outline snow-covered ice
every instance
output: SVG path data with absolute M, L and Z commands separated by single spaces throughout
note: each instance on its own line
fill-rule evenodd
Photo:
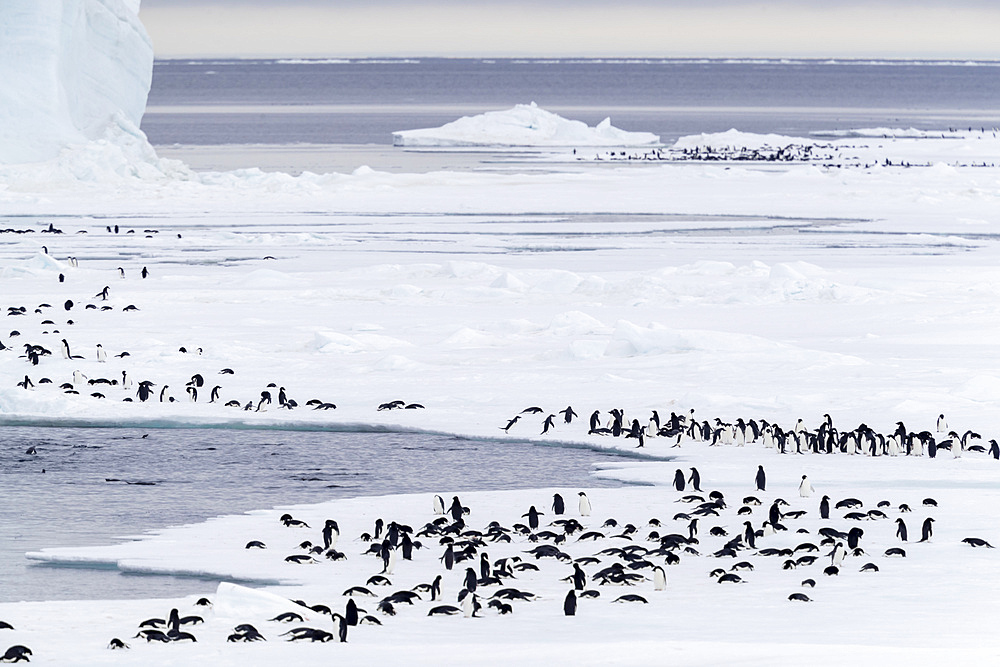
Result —
M 602 466 L 594 474 L 637 483 L 622 489 L 588 489 L 594 512 L 581 516 L 574 488 L 462 493 L 468 528 L 485 532 L 493 519 L 509 529 L 534 505 L 548 529 L 554 492 L 596 542 L 553 534 L 531 542 L 523 530 L 481 546 L 492 562 L 515 557 L 538 564 L 504 583 L 538 599 L 512 602 L 509 616 L 486 607 L 479 618 L 427 617 L 432 602 L 398 603 L 395 617 L 375 611 L 381 594 L 356 601 L 382 623 L 351 628 L 347 645 L 287 643 L 272 616 L 290 609 L 304 615 L 302 624 L 333 631 L 332 619 L 291 599 L 344 610 L 351 585 L 398 592 L 443 576 L 441 604 L 454 604 L 470 561 L 444 572 L 441 535 L 426 531 L 412 559 L 395 561 L 385 590 L 367 581 L 384 569 L 361 537 L 379 517 L 421 529 L 434 519 L 430 494 L 350 498 L 317 505 L 271 508 L 170 528 L 111 546 L 42 549 L 35 561 L 226 580 L 203 591 L 214 605 L 197 608 L 196 599 L 59 602 L 0 603 L 0 648 L 24 643 L 38 664 L 251 664 L 392 661 L 413 664 L 635 664 L 929 664 L 947 660 L 997 662 L 995 551 L 961 542 L 971 536 L 997 544 L 999 463 L 979 448 L 1000 435 L 1000 354 L 995 343 L 1000 276 L 998 144 L 989 131 L 933 135 L 862 131 L 830 142 L 728 133 L 681 140 L 684 148 L 833 145 L 832 162 L 611 165 L 554 162 L 541 173 L 512 167 L 495 173 L 386 174 L 362 167 L 349 174 L 200 173 L 156 156 L 139 131 L 122 121 L 35 163 L 0 165 L 0 308 L 0 422 L 45 424 L 286 426 L 452 433 L 484 439 L 502 448 L 509 439 L 635 451 L 637 440 L 590 432 L 588 416 L 618 409 L 644 427 L 652 412 L 694 414 L 724 435 L 719 444 L 647 436 L 642 451 L 653 459 Z M 927 431 L 943 442 L 935 422 L 941 412 L 966 443 L 923 456 L 853 453 L 780 453 L 761 439 L 737 445 L 727 425 L 741 418 L 816 431 L 826 413 L 843 432 L 863 422 L 880 433 Z M 726 506 L 704 507 L 694 551 L 642 553 L 668 573 L 665 591 L 654 590 L 649 566 L 639 562 L 635 587 L 596 586 L 593 577 L 629 547 L 657 548 L 663 535 L 687 535 L 695 508 L 671 481 L 697 466 L 704 489 L 722 492 Z M 812 564 L 799 553 L 764 554 L 820 540 L 823 527 L 863 529 L 862 553 L 847 556 L 837 577 L 823 574 L 832 545 L 823 545 Z M 576 558 L 597 554 L 585 569 L 600 598 L 580 600 L 576 617 L 562 614 L 571 566 L 525 553 L 544 543 Z M 172 608 L 205 617 L 194 643 L 149 643 L 134 637 L 143 618 L 166 618 Z M 776 498 L 787 532 L 760 535 L 754 548 L 713 556 L 750 521 L 758 530 Z M 344 560 L 297 563 L 328 518 L 338 520 Z M 864 515 L 818 518 L 822 497 L 862 499 Z M 240 623 L 253 623 L 269 641 L 231 645 L 225 640 Z M 556 131 L 558 145 L 596 145 L 590 130 Z M 133 5 L 105 0 L 125 34 Z M 512 132 L 489 122 L 494 143 L 516 145 Z M 740 560 L 743 583 L 718 583 Z M 758 464 L 768 470 L 767 490 L 753 486 Z M 803 499 L 796 489 L 806 474 L 817 492 Z M 936 520 L 932 539 L 917 542 L 927 517 Z M 897 517 L 910 527 L 908 543 L 894 536 Z M 648 603 L 613 603 L 625 592 L 642 595 Z M 130 651 L 108 651 L 112 636 L 132 644 Z M 568 425 L 557 414 L 568 405 L 581 416 Z M 312 528 L 282 526 L 284 512 Z M 155 383 L 148 401 L 137 388 L 143 379 Z M 486 583 L 479 592 L 484 602 L 500 587 Z M 281 394 L 297 402 L 293 409 L 278 408 Z M 385 410 L 397 400 L 421 408 Z M 537 121 L 542 110 L 518 107 Z M 906 558 L 885 556 L 902 545 Z
M 609 117 L 592 128 L 580 121 L 567 119 L 539 107 L 533 102 L 529 104 L 519 104 L 508 110 L 486 112 L 480 115 L 463 117 L 437 128 L 404 130 L 393 133 L 393 141 L 396 146 L 417 147 L 511 147 L 546 146 L 551 147 L 644 146 L 660 144 L 659 136 L 646 132 L 629 132 L 612 126 Z

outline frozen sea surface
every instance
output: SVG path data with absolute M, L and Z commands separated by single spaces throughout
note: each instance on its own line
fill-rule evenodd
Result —
M 163 577 L 123 576 L 112 570 L 87 570 L 28 565 L 23 553 L 47 547 L 97 545 L 155 528 L 196 522 L 212 517 L 262 508 L 358 496 L 435 491 L 497 490 L 557 485 L 617 486 L 621 483 L 595 478 L 590 474 L 596 462 L 629 460 L 621 455 L 578 448 L 544 447 L 520 441 L 490 442 L 431 434 L 268 430 L 7 427 L 2 428 L 3 444 L 0 448 L 0 481 L 4 500 L 0 508 L 0 602 L 17 600 L 118 598 L 178 595 L 206 588 L 206 581 Z

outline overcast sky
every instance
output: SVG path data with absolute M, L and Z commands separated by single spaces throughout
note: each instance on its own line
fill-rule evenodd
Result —
M 281 56 L 352 57 L 375 56 L 485 56 L 814 57 L 1000 59 L 1000 0 L 790 0 L 778 2 L 731 0 L 543 0 L 508 2 L 489 0 L 142 0 L 141 17 L 153 39 L 157 57 L 227 56 L 232 57 Z

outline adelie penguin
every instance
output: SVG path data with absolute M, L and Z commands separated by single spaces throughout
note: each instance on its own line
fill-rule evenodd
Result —
M 681 469 L 676 469 L 673 483 L 675 490 L 680 491 L 684 491 L 685 487 L 685 475 Z
M 897 526 L 896 536 L 903 542 L 907 541 L 907 528 L 903 519 L 898 517 L 895 521 Z
M 577 605 L 577 599 L 574 591 L 570 589 L 564 600 L 563 608 L 565 616 L 575 616 Z
M 921 538 L 918 542 L 924 542 L 928 541 L 931 537 L 933 532 L 932 524 L 935 520 L 929 517 L 923 521 L 921 531 Z
M 806 498 L 811 496 L 813 492 L 813 488 L 806 475 L 802 475 L 802 477 L 799 486 L 799 493 L 800 497 Z
M 821 519 L 829 519 L 830 504 L 830 500 L 829 496 L 825 495 L 821 498 L 819 510 Z
M 766 474 L 762 465 L 759 465 L 755 478 L 756 489 L 759 491 L 766 491 Z
M 697 468 L 694 467 L 690 468 L 691 473 L 688 481 L 691 485 L 694 491 L 701 492 L 702 490 L 700 487 L 700 474 Z
M 579 497 L 579 512 L 581 516 L 590 516 L 592 510 L 590 501 L 585 493 L 581 491 L 578 495 Z
M 562 515 L 565 510 L 565 506 L 564 501 L 562 497 L 559 493 L 555 493 L 553 496 L 552 510 L 555 515 Z

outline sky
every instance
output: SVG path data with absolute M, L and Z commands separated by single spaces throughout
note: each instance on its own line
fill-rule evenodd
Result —
M 1000 59 L 1000 4 L 990 0 L 824 0 L 786 0 L 772 3 L 737 0 L 544 0 L 506 2 L 483 0 L 143 0 L 140 16 L 152 36 L 157 57 L 277 57 L 468 56 L 481 57 L 556 56 L 569 57 L 787 57 Z

